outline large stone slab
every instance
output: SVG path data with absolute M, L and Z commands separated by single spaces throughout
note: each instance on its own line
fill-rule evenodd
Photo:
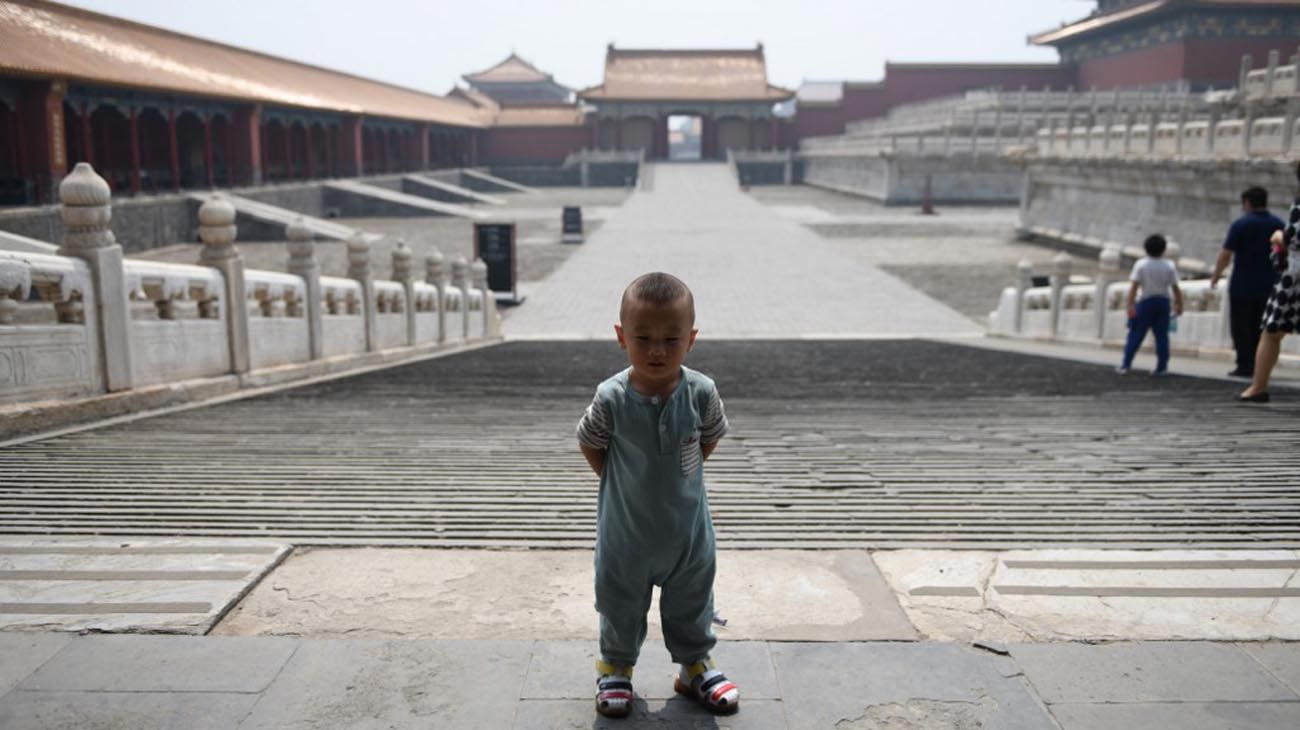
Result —
M 43 691 L 256 693 L 266 689 L 295 651 L 299 642 L 285 638 L 229 638 L 161 636 L 100 635 L 77 638 L 18 685 L 21 690 Z
M 1241 648 L 1263 665 L 1272 675 L 1285 684 L 1294 692 L 1300 696 L 1300 643 L 1290 642 L 1242 643 Z
M 204 633 L 291 550 L 289 544 L 255 540 L 51 538 L 19 539 L 0 539 L 0 629 L 78 631 Z
M 508 728 L 516 714 L 516 697 L 528 665 L 531 642 L 500 642 L 355 641 L 305 640 L 278 680 L 270 688 L 241 728 L 275 730 L 286 728 Z
M 1172 703 L 1098 704 L 1070 704 L 1052 705 L 1051 710 L 1061 730 L 1115 730 L 1119 728 L 1155 728 L 1175 730 L 1271 730 L 1300 727 L 1300 703 L 1215 702 L 1211 703 L 1177 702 Z
M 54 656 L 72 640 L 71 636 L 56 634 L 0 633 L 0 696 L 16 685 Z
M 201 693 L 14 691 L 0 698 L 0 726 L 8 730 L 139 730 L 144 727 L 153 730 L 230 730 L 237 727 L 259 698 L 257 694 Z
M 517 730 L 584 730 L 601 729 L 688 728 L 702 730 L 780 730 L 789 727 L 784 716 L 783 703 L 770 700 L 742 700 L 741 708 L 735 715 L 721 716 L 712 714 L 691 700 L 683 697 L 668 699 L 637 700 L 631 717 L 615 719 L 602 718 L 595 711 L 593 700 L 524 700 L 519 703 L 519 710 L 513 727 Z
M 1236 645 L 1199 642 L 1142 642 L 1096 645 L 1071 643 L 1055 644 L 1017 644 L 1010 647 L 1011 655 L 1046 703 L 1199 702 L 1298 701 L 1300 697 L 1276 679 L 1249 655 Z
M 956 644 L 872 644 L 776 644 L 771 649 L 791 728 L 956 728 L 973 729 L 1016 728 L 1048 730 L 1055 726 L 1007 659 Z
M 590 699 L 594 696 L 595 666 L 598 650 L 596 642 L 538 642 L 535 646 L 520 696 L 525 699 Z M 779 699 L 781 695 L 767 642 L 721 642 L 712 654 L 718 665 L 741 689 L 743 699 Z M 633 676 L 635 692 L 640 698 L 664 700 L 674 697 L 673 682 L 680 668 L 672 663 L 663 642 L 653 641 L 644 646 Z
M 213 632 L 220 635 L 273 635 L 474 639 L 597 639 L 591 553 L 587 551 L 493 551 L 393 549 L 315 549 L 297 552 L 256 588 Z M 720 551 L 714 600 L 727 625 L 716 629 L 720 640 L 841 640 L 914 639 L 916 635 L 865 551 Z M 657 599 L 649 614 L 650 637 L 660 638 Z
M 1293 579 L 1300 562 L 1300 554 L 1293 550 L 1179 550 L 1157 551 L 1115 550 L 1047 550 L 994 552 L 905 550 L 874 553 L 874 558 L 911 621 L 926 638 L 964 641 L 987 640 L 1004 641 L 1230 639 L 1300 639 L 1300 593 Z

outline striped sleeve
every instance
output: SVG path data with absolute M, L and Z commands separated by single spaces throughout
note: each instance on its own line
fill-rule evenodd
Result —
M 607 448 L 610 440 L 610 423 L 608 410 L 598 395 L 587 408 L 577 425 L 576 431 L 579 442 L 594 449 L 602 450 Z
M 702 444 L 710 444 L 718 441 L 727 433 L 729 426 L 725 413 L 724 407 L 715 387 L 709 391 L 708 400 L 703 412 L 700 440 Z

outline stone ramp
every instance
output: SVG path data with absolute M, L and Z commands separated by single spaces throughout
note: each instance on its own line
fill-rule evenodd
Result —
M 413 195 L 354 181 L 334 181 L 325 183 L 322 187 L 342 192 L 415 209 L 427 213 L 472 219 L 476 220 L 485 218 L 487 214 L 462 205 L 434 200 L 421 196 Z
M 233 205 L 239 215 L 245 215 L 260 221 L 287 227 L 298 220 L 316 236 L 326 239 L 346 241 L 360 235 L 368 242 L 372 243 L 381 239 L 379 235 L 359 230 L 331 220 L 306 215 L 293 210 L 227 193 L 220 194 Z M 197 193 L 190 197 L 202 203 L 209 199 L 210 195 Z
M 0 250 L 4 250 L 53 255 L 57 253 L 59 246 L 55 244 L 0 230 Z
M 414 174 L 403 176 L 403 180 L 425 187 L 430 188 L 441 193 L 452 195 L 468 201 L 492 205 L 505 205 L 507 201 L 503 199 L 439 180 L 429 176 Z
M 877 267 L 853 259 L 833 244 L 739 191 L 733 176 L 725 164 L 653 164 L 654 190 L 638 190 L 559 270 L 527 293 L 530 299 L 503 323 L 510 338 L 611 339 L 622 290 L 637 275 L 659 269 L 682 277 L 695 293 L 698 325 L 703 337 L 728 338 L 975 336 L 984 330 L 970 320 Z
M 499 186 L 499 187 L 517 192 L 532 194 L 540 194 L 537 189 L 520 184 L 507 179 L 492 175 L 483 171 L 465 168 L 461 170 L 461 174 L 464 176 Z
M 717 379 L 733 428 L 706 467 L 719 544 L 734 549 L 926 549 L 999 550 L 1028 548 L 1299 549 L 1300 503 L 1292 465 L 1276 456 L 1292 448 L 1298 401 L 1279 391 L 1270 405 L 1251 409 L 1233 402 L 1234 384 L 1178 377 L 1116 376 L 1110 365 L 1091 365 L 921 341 L 722 341 L 701 339 L 687 363 Z M 298 544 L 590 549 L 593 541 L 597 482 L 577 452 L 572 431 L 597 382 L 627 365 L 616 344 L 587 342 L 519 342 L 274 394 L 0 448 L 0 530 L 11 535 L 181 535 L 275 539 Z
M 289 553 L 287 544 L 253 540 L 145 539 L 24 539 L 0 538 L 0 630 L 28 630 L 150 632 L 203 634 L 259 580 Z

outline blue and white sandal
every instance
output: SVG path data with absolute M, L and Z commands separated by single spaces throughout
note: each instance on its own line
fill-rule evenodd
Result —
M 631 679 L 633 671 L 633 665 L 616 665 L 600 660 L 596 665 L 599 676 L 597 680 L 596 709 L 599 714 L 606 717 L 617 718 L 626 717 L 632 710 L 634 695 Z
M 687 666 L 683 665 L 681 674 L 675 679 L 674 688 L 676 692 L 693 697 L 711 711 L 720 714 L 730 714 L 738 711 L 740 698 L 738 687 L 716 668 L 711 658 Z

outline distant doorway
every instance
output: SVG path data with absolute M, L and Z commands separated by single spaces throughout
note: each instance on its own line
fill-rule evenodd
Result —
M 702 121 L 699 115 L 670 115 L 668 119 L 668 160 L 702 160 Z

